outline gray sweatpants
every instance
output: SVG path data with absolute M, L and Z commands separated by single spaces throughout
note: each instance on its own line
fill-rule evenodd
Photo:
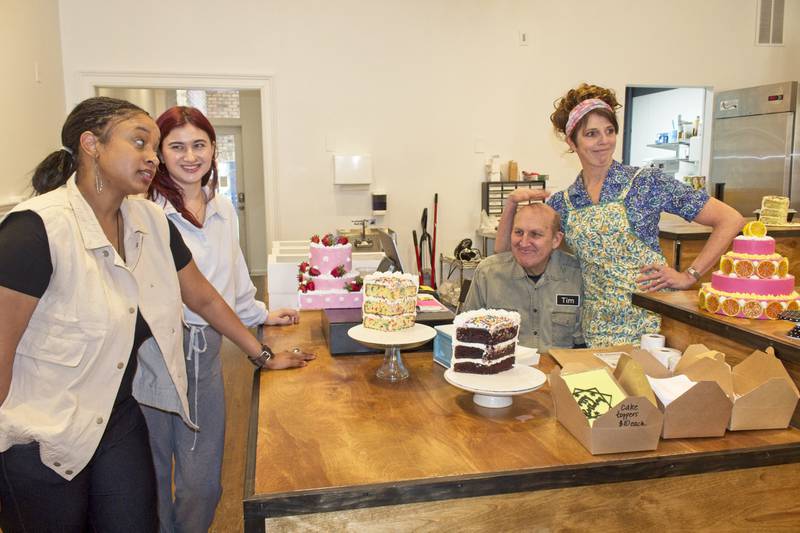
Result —
M 225 406 L 221 359 L 219 354 L 222 339 L 219 333 L 207 325 L 201 332 L 196 328 L 193 336 L 188 329 L 184 329 L 184 346 L 188 379 L 188 395 L 191 419 L 200 427 L 199 431 L 192 430 L 175 414 L 145 406 L 141 408 L 148 426 L 156 476 L 160 531 L 166 533 L 206 533 L 211 525 L 221 493 L 221 474 L 225 429 Z M 172 495 L 172 473 L 173 459 L 175 492 L 174 501 Z

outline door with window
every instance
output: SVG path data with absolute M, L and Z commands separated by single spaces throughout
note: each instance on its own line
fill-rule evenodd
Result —
M 241 127 L 235 126 L 215 126 L 217 141 L 217 162 L 219 178 L 219 188 L 218 193 L 227 196 L 231 201 L 237 213 L 239 229 L 239 242 L 244 255 L 248 257 L 247 251 L 246 204 L 242 150 L 242 134 Z

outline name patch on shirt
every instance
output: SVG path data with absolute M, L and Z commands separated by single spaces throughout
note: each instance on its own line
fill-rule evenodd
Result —
M 563 306 L 580 306 L 580 295 L 556 294 L 556 305 Z

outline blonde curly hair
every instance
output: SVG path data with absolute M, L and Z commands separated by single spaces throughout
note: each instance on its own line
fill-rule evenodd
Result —
M 571 89 L 562 97 L 554 102 L 555 111 L 550 116 L 550 120 L 556 132 L 564 136 L 570 112 L 574 107 L 582 101 L 593 98 L 601 99 L 609 105 L 614 111 L 603 109 L 595 109 L 582 118 L 575 127 L 570 137 L 572 141 L 576 142 L 577 133 L 583 129 L 590 114 L 596 113 L 608 119 L 614 127 L 616 133 L 620 130 L 615 111 L 623 106 L 619 103 L 613 90 L 591 84 L 583 83 L 576 88 Z

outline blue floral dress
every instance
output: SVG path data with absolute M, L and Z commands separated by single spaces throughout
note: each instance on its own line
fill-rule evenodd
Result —
M 566 240 L 580 261 L 584 280 L 585 296 L 582 321 L 585 340 L 589 346 L 604 346 L 637 342 L 642 334 L 658 332 L 660 325 L 659 316 L 632 305 L 629 295 L 637 289 L 635 281 L 643 264 L 665 262 L 658 243 L 658 223 L 662 210 L 677 214 L 688 220 L 694 219 L 709 199 L 705 191 L 696 191 L 655 169 L 639 169 L 622 165 L 615 161 L 610 168 L 601 190 L 599 203 L 593 205 L 580 177 L 566 190 L 555 194 L 548 202 L 562 215 L 562 227 Z

